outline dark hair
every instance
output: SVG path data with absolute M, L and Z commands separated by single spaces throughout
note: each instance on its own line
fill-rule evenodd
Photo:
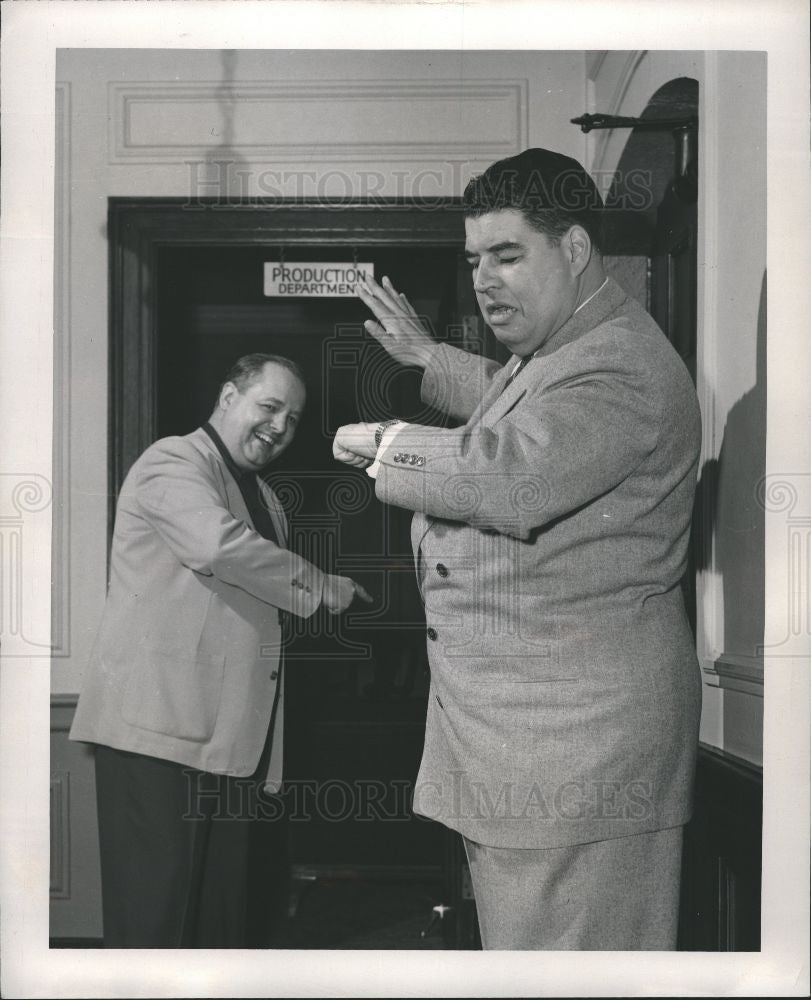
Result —
M 241 393 L 250 387 L 261 375 L 266 365 L 272 363 L 284 368 L 293 374 L 302 384 L 306 389 L 306 383 L 303 371 L 297 363 L 288 358 L 277 355 L 261 353 L 254 353 L 240 357 L 227 373 L 218 393 L 218 397 L 226 383 L 233 383 Z
M 594 182 L 579 162 L 568 156 L 541 148 L 533 148 L 493 163 L 483 173 L 469 181 L 463 193 L 464 215 L 475 217 L 498 210 L 513 209 L 520 211 L 531 226 L 548 237 L 556 246 L 572 225 L 579 225 L 588 233 L 595 250 L 599 251 L 602 240 L 603 202 Z

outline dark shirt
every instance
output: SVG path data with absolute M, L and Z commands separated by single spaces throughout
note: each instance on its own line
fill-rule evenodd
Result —
M 250 470 L 242 470 L 236 464 L 220 436 L 210 423 L 206 422 L 203 427 L 217 447 L 239 488 L 249 512 L 255 530 L 265 538 L 280 546 L 280 543 L 268 510 L 263 500 L 258 479 L 255 473 Z
M 239 469 L 219 435 L 209 422 L 205 422 L 203 428 L 212 440 L 222 456 L 229 471 L 238 485 L 250 515 L 255 530 L 266 539 L 280 546 L 279 540 L 269 513 L 263 501 L 257 476 L 253 471 Z M 281 679 L 277 688 L 271 722 L 260 759 L 253 776 L 257 780 L 266 773 L 271 753 L 273 728 L 272 720 L 275 716 L 279 693 L 283 687 Z M 282 633 L 282 649 L 279 662 L 279 673 L 283 670 L 284 658 L 284 646 L 289 643 L 291 635 L 291 626 L 288 614 L 279 609 L 278 618 Z

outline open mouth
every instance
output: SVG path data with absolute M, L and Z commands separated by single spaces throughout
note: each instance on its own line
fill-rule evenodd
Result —
M 516 308 L 504 304 L 494 303 L 486 307 L 487 316 L 489 321 L 496 324 L 508 321 L 517 312 Z
M 255 431 L 254 435 L 261 443 L 267 447 L 274 447 L 277 443 L 277 439 L 276 437 L 265 432 Z

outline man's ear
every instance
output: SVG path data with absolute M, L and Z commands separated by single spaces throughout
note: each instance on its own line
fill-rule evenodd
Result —
M 226 382 L 223 386 L 221 390 L 218 402 L 218 408 L 221 410 L 227 410 L 230 406 L 234 397 L 238 392 L 236 385 L 232 382 Z
M 573 276 L 579 276 L 589 264 L 592 254 L 592 246 L 590 237 L 583 227 L 576 225 L 570 228 L 563 238 L 562 242 L 566 253 L 566 258 Z

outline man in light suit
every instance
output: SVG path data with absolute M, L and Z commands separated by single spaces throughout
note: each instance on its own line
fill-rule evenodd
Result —
M 282 660 L 282 615 L 308 617 L 321 605 L 332 613 L 344 612 L 356 596 L 372 598 L 349 578 L 327 574 L 286 548 L 287 528 L 281 504 L 259 474 L 291 444 L 306 400 L 301 370 L 287 358 L 257 353 L 241 358 L 228 374 L 209 422 L 189 435 L 161 439 L 148 448 L 128 473 L 118 498 L 107 601 L 71 731 L 71 738 L 95 744 L 105 943 L 106 947 L 245 947 L 251 823 L 261 787 L 275 793 L 281 785 L 283 719 Z
M 504 367 L 430 340 L 406 299 L 385 278 L 358 291 L 377 319 L 366 327 L 398 361 L 423 365 L 422 399 L 467 422 L 454 430 L 394 422 L 347 425 L 335 436 L 334 455 L 375 475 L 378 499 L 414 511 L 412 539 L 426 616 L 431 681 L 423 758 L 415 791 L 415 810 L 463 834 L 485 949 L 672 949 L 676 942 L 682 828 L 690 816 L 700 705 L 700 676 L 679 585 L 685 566 L 700 437 L 698 404 L 687 370 L 651 317 L 604 273 L 599 247 L 602 204 L 593 182 L 577 161 L 547 150 L 533 149 L 494 164 L 467 186 L 464 198 L 466 245 L 477 299 L 485 320 L 513 356 Z

